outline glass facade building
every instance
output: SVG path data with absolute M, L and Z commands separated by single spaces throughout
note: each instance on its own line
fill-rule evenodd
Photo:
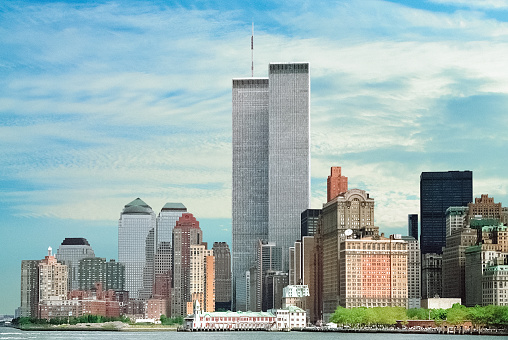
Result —
M 408 235 L 416 239 L 416 240 L 420 239 L 418 237 L 419 233 L 418 232 L 418 214 L 409 214 L 408 217 Z
M 125 267 L 125 290 L 129 291 L 129 297 L 136 299 L 148 299 L 151 295 L 153 283 L 153 275 L 155 247 L 155 238 L 156 217 L 151 207 L 149 206 L 139 198 L 138 198 L 126 205 L 120 215 L 118 233 L 118 259 Z
M 473 199 L 473 178 L 472 171 L 449 171 L 447 172 L 422 172 L 420 180 L 420 245 L 422 254 L 432 253 L 441 254 L 443 248 L 446 244 L 446 210 L 451 206 L 467 206 Z
M 312 236 L 316 233 L 319 217 L 321 213 L 322 209 L 307 209 L 301 213 L 301 235 L 300 240 L 305 236 Z
M 56 254 L 56 259 L 61 263 L 67 265 L 69 271 L 68 280 L 68 291 L 79 289 L 79 263 L 81 259 L 95 257 L 95 254 L 91 246 L 85 238 L 65 238 L 59 247 Z
M 288 270 L 288 249 L 300 236 L 300 213 L 309 208 L 310 192 L 310 88 L 309 63 L 270 63 L 268 78 L 253 78 L 233 79 L 232 99 L 233 145 L 232 221 L 233 241 L 232 247 L 233 265 L 233 308 L 237 310 L 246 310 L 248 297 L 246 276 L 256 261 L 256 245 L 259 239 L 274 242 L 283 250 L 283 269 Z

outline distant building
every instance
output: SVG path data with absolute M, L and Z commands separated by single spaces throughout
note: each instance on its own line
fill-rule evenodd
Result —
M 502 203 L 495 203 L 493 198 L 488 196 L 488 194 L 482 194 L 480 198 L 475 198 L 475 201 L 468 204 L 468 222 L 473 219 L 477 218 L 488 219 L 494 219 L 501 220 L 503 210 L 501 204 Z
M 21 263 L 21 296 L 20 317 L 32 317 L 37 318 L 38 313 L 39 291 L 39 278 L 38 269 L 40 260 L 23 260 Z
M 241 312 L 243 311 L 233 312 L 229 311 L 225 312 L 206 312 L 202 311 L 198 302 L 194 302 L 194 313 L 186 317 L 184 323 L 185 329 L 190 330 L 252 330 L 270 330 L 276 328 L 276 318 L 274 314 L 266 312 Z
M 446 224 L 446 237 L 449 237 L 454 231 L 461 230 L 469 225 L 467 217 L 468 213 L 468 207 L 448 207 L 445 212 Z
M 508 261 L 505 259 L 499 259 L 496 261 L 492 261 L 484 270 L 482 279 L 483 299 L 483 305 L 487 305 L 508 306 Z
M 171 243 L 173 234 L 173 230 L 178 220 L 182 215 L 182 214 L 187 212 L 187 208 L 181 203 L 166 203 L 161 210 L 157 218 L 156 246 L 158 247 L 161 242 L 166 242 Z
M 409 214 L 408 217 L 408 235 L 416 239 L 417 240 L 419 240 L 418 225 L 418 214 Z
M 508 263 L 508 226 L 504 225 L 495 219 L 481 219 L 479 220 L 470 220 L 471 227 L 477 229 L 481 238 L 478 245 L 466 248 L 465 253 L 465 282 L 466 298 L 465 305 L 471 307 L 477 305 L 487 305 L 494 300 L 494 292 L 491 288 L 490 284 L 495 284 L 493 282 L 504 275 L 502 269 L 498 274 L 497 269 L 492 268 L 486 273 L 487 268 L 505 264 Z
M 232 295 L 231 266 L 231 255 L 229 247 L 226 242 L 214 242 L 212 250 L 215 257 L 215 310 L 222 310 L 224 311 L 231 310 Z
M 125 288 L 129 293 L 130 299 L 148 299 L 152 294 L 154 271 L 155 245 L 155 237 L 156 217 L 151 207 L 139 198 L 125 205 L 120 215 L 118 231 L 118 259 L 125 267 Z
M 281 271 L 282 267 L 282 250 L 273 242 L 269 242 L 262 240 L 258 240 L 257 257 L 257 264 L 256 271 L 257 277 L 255 278 L 256 282 L 256 304 L 253 306 L 251 301 L 251 306 L 255 307 L 252 311 L 265 311 L 271 308 L 270 297 L 271 291 L 266 291 L 267 284 L 271 286 L 273 285 L 273 278 L 270 279 L 270 283 L 266 283 L 268 282 L 266 277 L 270 271 L 271 274 Z M 265 308 L 263 308 L 263 304 L 265 304 Z
M 309 290 L 307 285 L 289 285 L 283 288 L 282 308 L 286 308 L 290 306 L 295 306 L 305 310 L 307 309 L 306 299 L 310 296 Z
M 408 243 L 397 235 L 393 235 L 389 238 L 375 235 L 361 238 L 349 238 L 340 243 L 339 280 L 339 305 L 347 308 L 356 307 L 373 307 L 396 306 L 406 307 L 408 302 L 407 270 L 408 250 Z
M 282 330 L 301 329 L 307 326 L 307 314 L 305 310 L 296 306 L 289 306 L 284 308 L 278 309 L 272 309 L 268 311 L 276 316 L 277 323 L 276 324 L 276 329 Z
M 408 297 L 408 304 L 407 308 L 420 308 L 421 298 L 421 255 L 420 251 L 419 242 L 416 238 L 409 236 L 402 236 L 401 239 L 408 243 L 407 277 Z
M 422 254 L 432 253 L 441 254 L 443 248 L 446 244 L 446 209 L 452 206 L 467 206 L 472 200 L 472 196 L 473 178 L 472 171 L 450 171 L 446 172 L 422 172 L 420 179 L 420 245 Z
M 48 247 L 48 255 L 40 262 L 38 267 L 39 279 L 39 302 L 47 300 L 67 300 L 68 284 L 68 268 L 67 266 L 57 262 L 57 259 L 52 254 L 52 248 Z
M 184 213 L 176 223 L 173 233 L 173 281 L 171 303 L 171 314 L 173 317 L 178 316 L 183 316 L 187 314 L 187 302 L 191 300 L 191 245 L 198 245 L 202 243 L 202 232 L 196 219 L 191 213 Z
M 323 312 L 331 315 L 339 304 L 341 274 L 339 270 L 340 254 L 340 245 L 346 238 L 346 230 L 355 231 L 363 230 L 366 231 L 374 228 L 374 201 L 364 190 L 356 189 L 352 189 L 341 194 L 325 204 L 324 204 L 321 215 L 319 238 L 319 245 L 322 258 L 318 262 L 321 267 L 322 275 L 322 296 Z
M 68 290 L 79 289 L 79 261 L 85 258 L 92 258 L 96 256 L 91 246 L 85 238 L 65 238 L 59 247 L 56 254 L 56 259 L 63 264 L 67 265 L 69 272 Z
M 437 254 L 430 253 L 426 254 L 422 254 L 422 262 L 421 281 L 422 299 L 426 299 L 438 297 L 442 297 L 442 254 Z
M 208 250 L 206 244 L 190 245 L 190 293 L 191 299 L 187 301 L 187 310 L 186 314 L 191 314 L 193 309 L 193 301 L 199 301 L 205 312 L 211 312 L 215 311 L 215 258 L 213 255 L 213 250 Z
M 125 268 L 124 264 L 117 262 L 111 258 L 109 262 L 105 262 L 106 280 L 104 286 L 105 290 L 124 291 L 125 289 Z
M 455 230 L 446 238 L 446 246 L 443 250 L 442 259 L 442 298 L 459 298 L 464 302 L 466 301 L 465 280 L 465 250 L 469 247 L 475 245 L 477 242 L 477 232 L 475 229 L 467 228 Z
M 329 202 L 340 194 L 348 190 L 348 178 L 341 175 L 341 167 L 331 167 L 331 173 L 329 177 L 328 175 L 327 182 L 327 202 Z M 311 236 L 310 234 L 305 236 Z
M 421 305 L 422 303 L 422 308 L 427 309 L 447 309 L 451 308 L 454 304 L 461 304 L 461 299 L 459 298 L 430 298 L 426 299 L 423 299 Z
M 307 209 L 301 213 L 301 237 L 309 236 L 313 236 L 316 232 L 320 214 L 322 210 L 320 209 Z

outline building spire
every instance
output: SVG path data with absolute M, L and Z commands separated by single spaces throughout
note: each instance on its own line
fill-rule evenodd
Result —
M 253 46 L 254 28 L 254 24 L 252 21 L 252 25 L 251 42 L 251 77 L 253 77 L 254 71 L 253 54 Z

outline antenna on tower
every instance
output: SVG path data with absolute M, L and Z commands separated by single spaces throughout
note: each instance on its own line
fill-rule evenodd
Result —
M 254 68 L 253 57 L 253 42 L 254 28 L 254 24 L 252 21 L 252 26 L 251 43 L 251 76 L 253 77 Z

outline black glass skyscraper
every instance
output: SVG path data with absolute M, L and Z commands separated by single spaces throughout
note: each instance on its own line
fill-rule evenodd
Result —
M 408 235 L 415 238 L 417 241 L 418 239 L 418 214 L 409 214 L 408 217 Z
M 421 253 L 442 253 L 442 249 L 446 244 L 446 222 L 445 213 L 447 208 L 451 206 L 465 206 L 473 200 L 473 180 L 472 171 L 449 171 L 447 172 L 422 172 L 420 180 L 420 214 L 421 218 L 420 231 L 420 239 Z

